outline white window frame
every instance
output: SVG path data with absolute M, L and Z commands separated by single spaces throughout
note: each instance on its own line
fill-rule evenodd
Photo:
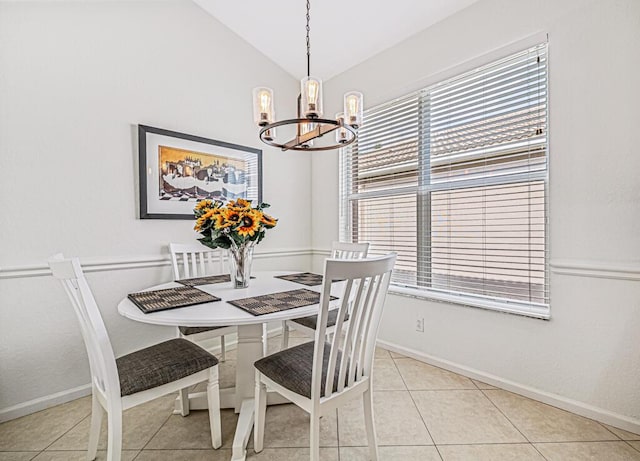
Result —
M 390 292 L 398 295 L 468 306 L 543 319 L 551 318 L 550 305 L 550 293 L 547 298 L 549 304 L 543 305 L 513 300 L 500 300 L 484 299 L 474 296 L 441 291 L 428 288 L 419 288 L 392 283 L 389 289 Z M 548 43 L 548 38 L 546 34 L 536 34 L 528 38 L 511 44 L 498 50 L 474 59 L 464 64 L 453 67 L 430 77 L 416 84 L 411 88 L 405 88 L 403 96 L 388 99 L 402 99 L 412 92 L 426 89 L 438 83 L 507 57 L 523 50 L 544 42 Z M 347 150 L 343 148 L 340 152 L 340 239 L 350 241 L 352 236 L 349 196 L 344 192 L 349 190 L 351 177 L 345 170 Z M 550 162 L 549 153 L 549 121 L 548 112 L 550 92 L 547 76 L 547 127 L 546 150 L 546 169 L 533 175 L 529 174 L 528 179 L 544 181 L 545 203 L 545 277 L 548 291 L 549 277 L 549 250 L 550 246 L 549 237 L 549 176 Z M 549 70 L 549 57 L 547 53 L 547 73 Z

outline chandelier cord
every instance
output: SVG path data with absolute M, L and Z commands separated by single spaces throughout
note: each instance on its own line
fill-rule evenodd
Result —
M 310 34 L 309 36 L 310 30 L 310 0 L 307 0 L 306 5 L 307 12 L 306 15 L 306 36 L 307 58 L 307 75 L 309 78 L 310 74 Z

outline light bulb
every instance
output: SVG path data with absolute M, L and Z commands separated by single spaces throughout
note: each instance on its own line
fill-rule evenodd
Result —
M 254 121 L 259 126 L 264 126 L 272 123 L 274 119 L 273 100 L 273 92 L 271 89 L 262 87 L 253 89 L 254 107 Z
M 317 103 L 318 91 L 319 87 L 318 83 L 312 80 L 310 82 L 309 80 L 307 87 L 308 95 L 308 99 L 310 106 L 311 104 L 316 105 Z
M 350 96 L 347 98 L 347 102 L 348 112 L 350 117 L 353 118 L 357 112 L 358 106 L 358 101 L 356 97 L 354 96 Z
M 322 117 L 322 84 L 321 80 L 309 76 L 303 78 L 301 81 L 301 113 L 306 118 L 317 118 Z
M 363 97 L 362 93 L 356 92 L 350 92 L 345 94 L 344 101 L 345 121 L 352 127 L 357 128 L 362 125 L 363 105 Z
M 259 96 L 260 98 L 260 103 L 261 113 L 265 115 L 268 111 L 270 106 L 271 99 L 271 95 L 266 91 L 261 91 Z

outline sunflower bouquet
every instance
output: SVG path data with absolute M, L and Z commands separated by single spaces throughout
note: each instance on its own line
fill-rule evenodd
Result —
M 199 202 L 194 209 L 196 221 L 194 230 L 200 233 L 204 238 L 197 239 L 204 245 L 210 248 L 220 248 L 227 249 L 240 247 L 251 242 L 257 244 L 264 238 L 266 230 L 276 226 L 278 220 L 263 212 L 271 205 L 264 203 L 260 203 L 255 207 L 251 207 L 251 201 L 243 199 L 233 200 L 224 205 L 220 202 L 206 199 Z

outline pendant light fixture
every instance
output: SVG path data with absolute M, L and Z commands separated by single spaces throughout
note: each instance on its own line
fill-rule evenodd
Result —
M 335 119 L 323 118 L 322 83 L 320 79 L 311 76 L 310 69 L 310 0 L 306 1 L 306 36 L 307 58 L 307 75 L 301 80 L 300 89 L 300 94 L 297 99 L 297 118 L 278 121 L 275 120 L 273 89 L 262 87 L 253 89 L 254 121 L 261 128 L 259 134 L 260 139 L 267 144 L 286 150 L 309 151 L 316 151 L 337 149 L 356 141 L 358 128 L 362 125 L 363 103 L 363 94 L 353 91 L 344 95 L 343 113 L 337 114 Z M 285 141 L 277 141 L 276 136 L 276 127 L 287 127 L 294 130 L 290 137 Z M 335 130 L 335 141 L 321 145 L 318 139 Z M 314 145 L 314 140 L 318 140 L 318 145 Z

